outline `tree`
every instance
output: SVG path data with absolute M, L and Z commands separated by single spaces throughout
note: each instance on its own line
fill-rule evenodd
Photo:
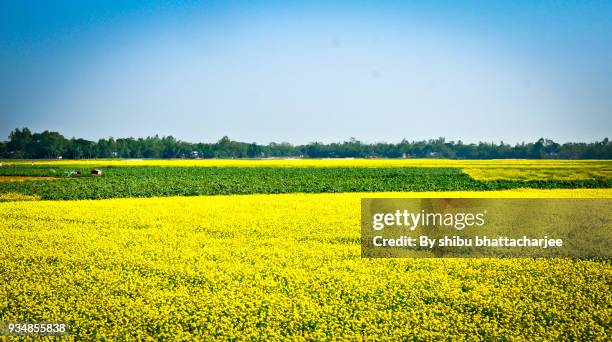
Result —
M 253 158 L 258 157 L 260 156 L 263 148 L 254 142 L 250 144 L 249 145 L 247 149 L 247 155 L 249 158 Z
M 542 138 L 533 143 L 521 143 L 513 146 L 503 142 L 480 142 L 476 144 L 465 144 L 461 141 L 447 141 L 442 137 L 435 139 L 409 142 L 406 138 L 397 144 L 380 142 L 368 144 L 353 138 L 341 143 L 325 144 L 318 142 L 295 146 L 287 142 L 276 143 L 272 142 L 267 145 L 234 141 L 225 136 L 215 143 L 192 143 L 180 141 L 171 136 L 159 137 L 158 135 L 141 138 L 100 139 L 96 142 L 74 137 L 68 140 L 57 132 L 44 131 L 40 133 L 33 133 L 27 128 L 17 129 L 11 132 L 6 143 L 0 142 L 0 156 L 4 158 L 55 158 L 61 155 L 73 159 L 106 157 L 140 158 L 174 158 L 178 157 L 227 158 L 254 158 L 263 155 L 278 157 L 303 156 L 314 158 L 337 157 L 373 157 L 396 158 L 400 157 L 485 159 L 498 158 L 535 158 L 594 159 L 612 159 L 612 144 L 608 138 L 591 143 L 570 143 L 560 144 L 548 139 Z
M 21 130 L 17 128 L 9 134 L 9 141 L 6 148 L 8 153 L 10 157 L 15 158 L 28 158 L 32 156 L 29 153 L 29 149 L 32 142 L 32 134 L 28 128 L 24 128 Z
M 63 151 L 63 146 L 66 139 L 62 135 L 57 132 L 43 131 L 45 132 L 32 134 L 31 145 L 29 149 L 31 157 L 36 158 L 44 158 L 48 159 L 55 158 L 61 155 Z

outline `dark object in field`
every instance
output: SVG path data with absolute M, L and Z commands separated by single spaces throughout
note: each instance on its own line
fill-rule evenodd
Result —
M 98 169 L 95 169 L 91 170 L 91 175 L 93 176 L 97 176 L 102 175 L 102 171 Z
M 71 172 L 70 170 L 69 176 L 77 176 L 75 177 L 81 176 L 81 171 L 77 170 L 72 170 Z

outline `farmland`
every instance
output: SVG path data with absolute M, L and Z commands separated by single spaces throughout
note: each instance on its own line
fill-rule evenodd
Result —
M 610 283 L 612 272 L 609 260 L 542 259 L 362 259 L 360 252 L 360 199 L 365 197 L 520 198 L 611 198 L 610 162 L 509 161 L 504 163 L 449 161 L 357 160 L 281 161 L 107 161 L 78 161 L 2 163 L 0 176 L 18 178 L 0 184 L 0 321 L 66 321 L 70 327 L 72 340 L 198 339 L 263 339 L 379 339 L 524 340 L 526 335 L 535 340 L 607 340 L 612 319 Z M 90 177 L 86 172 L 96 166 L 104 171 L 102 176 Z M 53 177 L 54 180 L 24 180 L 19 177 Z M 77 168 L 84 174 L 78 178 L 67 175 Z M 467 170 L 481 170 L 483 179 L 474 176 Z
M 339 167 L 337 163 L 345 160 L 320 160 L 316 162 L 304 160 L 300 167 L 290 167 L 291 161 L 274 160 L 274 162 L 290 162 L 283 166 L 272 166 L 271 161 L 251 161 L 238 163 L 215 161 L 145 161 L 154 165 L 125 166 L 127 162 L 120 163 L 110 160 L 107 166 L 103 160 L 93 166 L 103 168 L 103 176 L 91 177 L 87 175 L 92 166 L 64 162 L 27 164 L 10 164 L 0 167 L 0 178 L 19 179 L 18 176 L 33 177 L 54 177 L 54 181 L 0 182 L 0 193 L 19 193 L 44 199 L 96 199 L 124 197 L 183 196 L 233 194 L 259 194 L 292 193 L 415 191 L 457 191 L 461 190 L 484 191 L 523 188 L 552 189 L 561 188 L 612 188 L 612 178 L 608 173 L 609 163 L 602 162 L 573 164 L 556 162 L 536 166 L 520 163 L 520 167 L 513 166 L 517 162 L 509 162 L 501 168 L 477 169 L 487 164 L 471 162 L 468 173 L 448 161 L 422 162 L 423 166 L 402 167 L 401 160 L 353 160 L 355 167 Z M 80 170 L 84 176 L 69 177 L 70 172 Z M 479 172 L 485 173 L 484 180 L 471 176 Z M 200 166 L 193 166 L 192 162 L 202 162 Z M 539 177 L 528 177 L 535 172 Z
M 148 337 L 268 339 L 291 338 L 399 338 L 410 336 L 425 340 L 439 338 L 518 339 L 522 336 L 552 340 L 605 339 L 612 314 L 609 281 L 612 273 L 608 262 L 562 259 L 474 259 L 433 259 L 373 260 L 359 258 L 359 198 L 375 194 L 291 194 L 267 195 L 118 199 L 95 201 L 73 201 L 17 202 L 0 204 L 0 232 L 4 238 L 0 251 L 1 305 L 2 320 L 66 320 L 72 327 L 74 339 L 132 339 Z M 375 196 L 416 197 L 610 197 L 611 191 L 607 190 L 529 190 L 490 192 L 430 192 L 419 194 L 379 193 Z
M 606 176 L 612 179 L 612 161 L 608 160 L 548 160 L 544 159 L 534 160 L 509 159 L 493 160 L 412 159 L 362 159 L 341 158 L 337 159 L 263 159 L 259 160 L 237 159 L 180 159 L 176 160 L 160 159 L 97 159 L 65 160 L 4 160 L 3 165 L 38 166 L 83 168 L 117 166 L 155 166 L 178 167 L 261 167 L 302 168 L 315 167 L 340 168 L 344 167 L 359 168 L 391 168 L 398 167 L 441 168 L 445 167 L 452 168 L 480 170 L 484 169 L 494 172 L 498 170 L 551 170 L 569 173 L 593 172 L 599 176 Z

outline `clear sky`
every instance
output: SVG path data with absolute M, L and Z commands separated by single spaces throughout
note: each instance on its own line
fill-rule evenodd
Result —
M 172 135 L 182 140 L 212 142 L 227 134 L 234 140 L 263 143 L 286 141 L 294 143 L 343 141 L 352 137 L 368 142 L 414 140 L 440 137 L 467 142 L 489 141 L 513 143 L 547 137 L 560 142 L 601 140 L 612 133 L 612 1 L 283 1 L 242 1 L 220 2 L 175 1 L 52 1 L 4 0 L 0 2 L 0 139 L 5 139 L 13 128 L 26 126 L 35 131 L 50 130 L 85 138 Z

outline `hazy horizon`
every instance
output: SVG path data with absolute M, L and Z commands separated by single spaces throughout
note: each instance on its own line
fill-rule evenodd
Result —
M 213 142 L 225 135 L 236 141 L 264 143 L 285 141 L 297 145 L 312 142 L 342 142 L 352 137 L 365 142 L 392 142 L 434 139 L 515 143 L 533 142 L 542 137 L 561 143 L 602 141 L 612 129 L 612 2 L 507 2 L 345 1 L 294 3 L 271 1 L 239 1 L 230 3 L 189 1 L 176 4 L 158 1 L 108 3 L 104 1 L 76 2 L 3 1 L 0 6 L 0 140 L 5 140 L 12 129 L 26 127 L 33 131 L 54 130 L 66 136 L 93 140 L 110 137 L 120 138 L 170 135 L 187 142 Z

